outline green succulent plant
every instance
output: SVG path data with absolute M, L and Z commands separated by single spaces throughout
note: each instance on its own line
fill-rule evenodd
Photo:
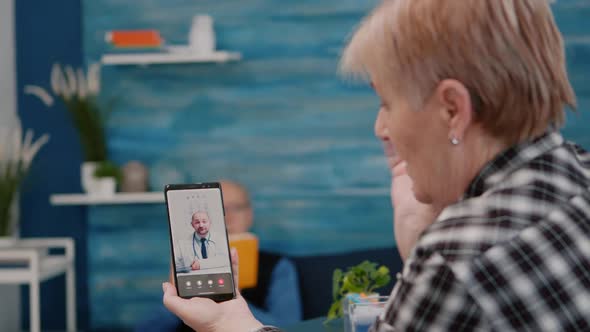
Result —
M 109 177 L 114 177 L 118 185 L 121 181 L 122 177 L 122 173 L 120 168 L 112 162 L 108 161 L 104 161 L 99 163 L 94 173 L 94 176 L 98 178 Z

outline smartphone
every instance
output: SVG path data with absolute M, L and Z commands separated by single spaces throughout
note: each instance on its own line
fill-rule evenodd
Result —
M 171 184 L 165 186 L 165 193 L 168 215 L 173 272 L 178 295 L 183 298 L 202 297 L 209 298 L 217 302 L 227 301 L 236 297 L 229 247 L 221 187 L 219 183 L 200 183 L 196 184 Z

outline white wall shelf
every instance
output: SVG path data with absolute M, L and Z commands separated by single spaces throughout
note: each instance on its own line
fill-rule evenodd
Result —
M 54 194 L 50 196 L 50 200 L 51 204 L 56 206 L 71 205 L 110 205 L 133 204 L 156 204 L 165 203 L 164 192 L 144 192 L 142 193 L 115 193 L 114 195 L 106 196 L 89 195 L 84 193 L 78 194 Z M 388 197 L 390 194 L 390 188 L 343 188 L 334 190 L 304 190 L 300 191 L 271 189 L 259 192 L 257 196 L 264 197 L 290 197 L 294 196 L 311 197 L 323 197 L 327 196 L 338 197 Z
M 187 52 L 170 52 L 135 53 L 119 54 L 106 54 L 102 56 L 101 62 L 106 65 L 139 65 L 162 64 L 200 63 L 222 63 L 232 61 L 237 61 L 241 59 L 241 54 L 236 52 L 217 51 L 207 54 L 199 54 Z
M 50 201 L 52 205 L 110 205 L 133 204 L 157 204 L 165 202 L 164 192 L 145 192 L 143 193 L 118 193 L 108 196 L 102 196 L 83 194 L 55 194 L 50 196 Z

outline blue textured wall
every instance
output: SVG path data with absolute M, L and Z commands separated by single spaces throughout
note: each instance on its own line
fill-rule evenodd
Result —
M 76 253 L 78 324 L 79 329 L 87 329 L 88 325 L 87 280 L 86 267 L 86 215 L 84 207 L 52 207 L 49 203 L 49 195 L 60 192 L 80 192 L 79 175 L 81 152 L 77 137 L 65 108 L 59 103 L 49 110 L 38 98 L 23 94 L 23 85 L 32 84 L 48 87 L 51 66 L 55 61 L 78 66 L 82 63 L 81 2 L 77 0 L 43 1 L 15 0 L 15 8 L 18 112 L 24 128 L 32 128 L 36 134 L 48 133 L 52 136 L 49 142 L 36 157 L 28 178 L 21 192 L 21 237 L 73 237 L 76 242 Z M 42 328 L 46 330 L 65 330 L 65 296 L 64 277 L 58 277 L 43 283 L 41 288 Z M 28 329 L 28 289 L 24 289 L 22 308 L 24 330 Z
M 244 61 L 222 65 L 209 64 L 103 67 L 105 96 L 119 96 L 120 102 L 109 124 L 109 143 L 113 157 L 119 164 L 135 158 L 149 165 L 153 190 L 160 190 L 168 182 L 193 182 L 224 178 L 238 179 L 251 189 L 255 203 L 256 227 L 264 248 L 293 255 L 335 252 L 358 248 L 393 245 L 387 174 L 379 145 L 371 131 L 379 102 L 367 87 L 349 87 L 336 78 L 337 55 L 351 29 L 376 2 L 363 0 L 281 1 L 277 0 L 203 1 L 154 0 L 130 3 L 114 0 L 84 0 L 84 56 L 86 62 L 95 62 L 109 49 L 103 41 L 104 32 L 112 29 L 157 28 L 170 44 L 185 44 L 192 16 L 198 13 L 210 13 L 215 19 L 219 48 L 243 52 Z M 92 321 L 93 327 L 129 326 L 161 300 L 160 281 L 166 277 L 168 254 L 165 209 L 158 204 L 120 207 L 94 207 L 89 210 L 89 262 Z M 579 95 L 580 112 L 569 117 L 565 135 L 590 148 L 590 137 L 587 133 L 590 103 L 589 77 L 590 71 L 590 1 L 563 0 L 555 5 L 557 19 L 568 39 L 568 61 L 572 79 Z
M 185 44 L 193 14 L 206 13 L 214 16 L 219 48 L 243 52 L 244 61 L 222 65 L 207 64 L 107 67 L 103 68 L 105 95 L 121 97 L 109 125 L 109 142 L 113 158 L 121 163 L 137 158 L 150 166 L 153 190 L 162 190 L 164 184 L 172 182 L 194 182 L 222 178 L 233 178 L 243 183 L 252 191 L 256 217 L 256 230 L 265 249 L 296 255 L 334 252 L 357 248 L 394 245 L 388 196 L 388 178 L 379 143 L 372 136 L 372 125 L 378 103 L 368 88 L 349 87 L 335 76 L 338 53 L 353 26 L 372 5 L 365 1 L 322 1 L 288 2 L 250 1 L 162 1 L 144 2 L 131 8 L 119 1 L 84 1 L 85 58 L 87 62 L 95 61 L 110 48 L 102 42 L 105 30 L 128 28 L 157 28 L 171 44 Z M 89 210 L 92 326 L 106 327 L 116 324 L 132 324 L 140 314 L 160 301 L 159 284 L 167 271 L 168 249 L 165 211 L 163 206 L 143 206 L 129 207 L 96 207 Z M 123 292 L 130 285 L 134 293 Z
M 264 247 L 291 254 L 318 253 L 378 245 L 393 245 L 390 218 L 387 196 L 387 175 L 379 144 L 372 135 L 372 124 L 378 102 L 367 89 L 348 88 L 335 76 L 338 52 L 351 28 L 371 6 L 365 1 L 312 1 L 287 3 L 274 1 L 156 1 L 130 7 L 118 1 L 85 1 L 85 55 L 87 61 L 95 61 L 109 48 L 103 41 L 105 31 L 116 28 L 156 27 L 171 44 L 185 43 L 192 16 L 198 13 L 210 13 L 215 19 L 220 48 L 243 52 L 244 61 L 222 65 L 207 64 L 107 67 L 103 68 L 105 95 L 121 97 L 120 102 L 110 121 L 110 145 L 113 157 L 118 163 L 138 158 L 150 166 L 153 190 L 162 190 L 165 183 L 202 181 L 229 177 L 244 183 L 254 194 L 257 229 Z

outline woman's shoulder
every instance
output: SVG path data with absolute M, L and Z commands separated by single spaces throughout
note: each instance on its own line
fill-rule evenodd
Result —
M 590 153 L 577 144 L 570 142 L 564 142 L 563 144 L 540 155 L 524 163 L 507 174 L 502 180 L 484 194 L 490 203 L 496 203 L 504 197 L 520 200 L 519 204 L 526 203 L 540 207 L 544 205 L 551 205 L 556 202 L 565 203 L 572 197 L 589 190 L 590 186 Z
M 580 195 L 590 189 L 590 153 L 577 144 L 563 141 L 563 143 L 529 159 L 526 155 L 514 160 L 517 167 L 507 167 L 506 172 L 498 172 L 497 179 L 488 182 L 492 183 L 480 196 L 470 197 L 451 206 L 441 216 L 446 219 L 467 218 L 483 218 L 489 220 L 507 217 L 512 217 L 528 219 L 532 221 L 543 217 L 561 204 L 567 203 L 572 197 Z
M 568 141 L 564 142 L 564 147 L 569 151 L 579 164 L 580 164 L 588 168 L 590 168 L 590 152 L 589 152 L 580 145 L 574 142 Z
M 481 195 L 462 200 L 444 209 L 434 224 L 425 231 L 418 243 L 427 252 L 438 252 L 449 260 L 459 260 L 480 254 L 501 243 L 506 243 L 519 235 L 521 231 L 542 220 L 575 197 L 588 192 L 590 185 L 590 155 L 578 146 L 568 144 L 550 153 L 536 158 L 517 170 L 512 172 L 496 185 L 490 188 Z

